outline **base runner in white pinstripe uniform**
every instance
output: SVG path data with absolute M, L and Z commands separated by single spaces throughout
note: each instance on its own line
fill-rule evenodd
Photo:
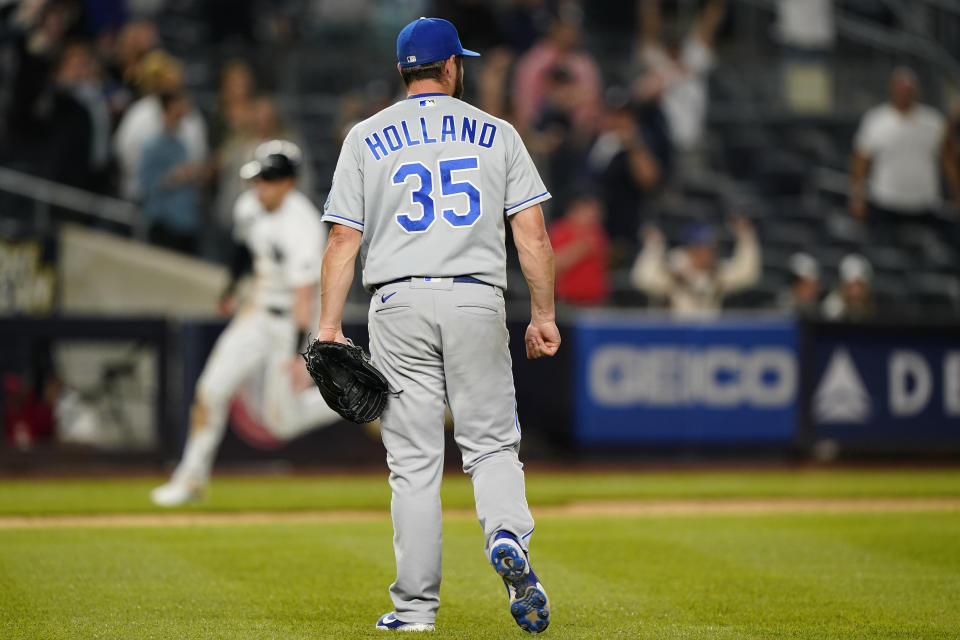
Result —
M 252 161 L 243 167 L 241 177 L 253 180 L 253 187 L 238 198 L 234 213 L 234 239 L 248 247 L 253 259 L 254 288 L 248 302 L 239 310 L 218 339 L 197 383 L 189 431 L 182 457 L 169 482 L 151 491 L 151 500 L 159 506 L 173 507 L 200 499 L 208 485 L 217 450 L 225 434 L 231 401 L 240 386 L 258 374 L 262 374 L 262 424 L 276 440 L 287 441 L 315 428 L 339 422 L 339 416 L 325 404 L 319 392 L 312 384 L 303 389 L 306 376 L 298 351 L 303 348 L 304 336 L 315 318 L 316 289 L 324 240 L 319 213 L 308 197 L 296 189 L 296 178 L 301 156 L 299 148 L 289 141 L 273 140 L 259 146 Z M 232 285 L 222 302 L 234 301 Z

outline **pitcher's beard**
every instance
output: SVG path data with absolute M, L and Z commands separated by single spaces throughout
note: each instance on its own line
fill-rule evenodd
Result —
M 464 91 L 463 70 L 462 63 L 458 63 L 458 70 L 455 88 L 453 93 L 453 97 L 457 99 L 462 99 Z

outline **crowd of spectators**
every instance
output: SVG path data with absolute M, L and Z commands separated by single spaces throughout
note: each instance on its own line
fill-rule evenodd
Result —
M 852 253 L 844 256 L 839 265 L 839 279 L 836 287 L 824 296 L 819 263 L 815 258 L 805 252 L 798 252 L 790 258 L 791 281 L 789 288 L 781 292 L 777 306 L 781 310 L 806 318 L 820 317 L 831 320 L 865 320 L 874 317 L 876 310 L 872 287 L 873 269 L 868 260 L 860 254 Z
M 332 122 L 328 147 L 302 137 L 248 60 L 265 49 L 256 32 L 269 30 L 277 43 L 298 30 L 297 11 L 322 21 L 327 29 L 387 41 L 393 22 L 405 23 L 409 15 L 437 15 L 455 22 L 466 45 L 483 51 L 483 57 L 467 66 L 468 101 L 516 126 L 555 196 L 546 211 L 557 258 L 559 300 L 578 307 L 610 304 L 618 272 L 652 304 L 683 314 L 715 313 L 729 296 L 755 286 L 764 271 L 762 244 L 752 222 L 719 204 L 678 233 L 663 234 L 660 204 L 687 178 L 707 168 L 708 78 L 725 63 L 717 47 L 733 3 L 721 0 L 686 3 L 661 0 L 447 0 L 279 2 L 265 18 L 253 2 L 208 2 L 203 12 L 213 44 L 233 38 L 248 55 L 219 59 L 214 68 L 220 85 L 205 88 L 215 98 L 200 109 L 187 88 L 184 63 L 166 51 L 153 18 L 164 0 L 0 0 L 0 45 L 8 51 L 12 79 L 6 101 L 0 163 L 66 184 L 135 201 L 149 227 L 149 241 L 164 247 L 213 259 L 226 258 L 233 203 L 245 186 L 237 172 L 263 140 L 280 137 L 296 141 L 307 154 L 300 190 L 321 198 L 331 176 L 311 174 L 311 153 L 329 165 L 349 127 L 399 98 L 399 79 L 386 75 L 350 83 L 351 89 L 337 93 L 340 107 Z M 926 224 L 957 245 L 958 224 L 943 215 L 940 179 L 960 212 L 960 112 L 951 121 L 919 100 L 918 79 L 902 67 L 891 76 L 890 101 L 866 113 L 852 144 L 849 210 L 871 239 L 896 244 L 902 221 Z M 824 292 L 822 269 L 811 255 L 799 254 L 790 260 L 791 280 L 776 305 L 808 315 L 864 318 L 873 312 L 870 263 L 853 249 L 840 267 L 838 290 Z M 779 0 L 773 37 L 779 42 L 785 65 L 785 103 L 798 86 L 801 98 L 809 98 L 811 62 L 822 70 L 836 39 L 832 0 Z M 794 83 L 796 66 L 802 67 L 804 82 Z M 325 41 L 319 37 L 314 48 L 323 56 Z
M 242 57 L 223 62 L 218 104 L 207 113 L 198 108 L 185 82 L 185 62 L 165 50 L 154 17 L 165 3 L 154 0 L 21 0 L 0 4 L 0 39 L 10 80 L 2 107 L 4 115 L 0 129 L 0 164 L 66 185 L 138 203 L 150 243 L 176 251 L 220 260 L 227 257 L 233 203 L 244 187 L 237 174 L 238 167 L 248 161 L 259 142 L 277 137 L 299 140 L 299 136 L 281 117 L 274 96 L 258 90 L 254 70 Z M 244 42 L 252 38 L 248 10 L 253 2 L 218 3 L 223 14 L 211 15 L 211 38 L 221 39 L 233 32 Z M 312 184 L 309 170 L 302 183 L 307 190 Z

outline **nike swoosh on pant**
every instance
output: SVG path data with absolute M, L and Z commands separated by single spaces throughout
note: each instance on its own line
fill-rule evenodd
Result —
M 397 293 L 399 293 L 395 291 L 387 295 L 382 295 L 381 298 L 381 302 L 384 303 L 392 297 Z

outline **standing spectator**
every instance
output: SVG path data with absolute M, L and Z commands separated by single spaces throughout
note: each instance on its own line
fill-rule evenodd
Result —
M 601 188 L 606 210 L 606 230 L 614 246 L 614 261 L 620 254 L 632 256 L 635 250 L 635 243 L 643 215 L 642 207 L 649 194 L 661 184 L 664 162 L 668 160 L 670 153 L 661 112 L 655 105 L 635 106 L 625 94 L 621 95 L 611 89 L 602 133 L 597 139 L 588 153 L 587 163 L 590 175 Z
M 556 67 L 551 72 L 548 92 L 536 118 L 534 129 L 528 137 L 530 150 L 534 157 L 543 157 L 548 168 L 549 183 L 559 185 L 571 185 L 576 183 L 582 176 L 589 147 L 593 141 L 593 132 L 584 128 L 577 120 L 575 114 L 582 101 L 582 95 L 568 70 L 563 67 Z M 566 194 L 562 190 L 554 206 L 561 211 L 566 205 Z
M 214 219 L 223 231 L 230 229 L 233 221 L 233 206 L 240 194 L 248 187 L 239 176 L 240 167 L 254 159 L 256 148 L 264 142 L 276 139 L 291 140 L 301 149 L 305 148 L 302 139 L 280 116 L 275 100 L 267 95 L 259 95 L 251 101 L 246 120 L 238 123 L 238 128 L 227 137 L 216 153 L 216 160 L 219 174 L 216 199 L 214 203 Z M 313 184 L 308 155 L 303 153 L 303 161 L 298 174 L 298 188 L 305 194 L 310 194 Z
M 159 48 L 159 38 L 155 23 L 149 20 L 137 19 L 127 23 L 119 30 L 111 47 L 101 53 L 107 59 L 106 66 L 114 90 L 112 105 L 115 114 L 121 114 L 134 99 L 141 97 L 138 74 L 143 60 L 147 54 Z
M 800 252 L 791 256 L 789 263 L 791 274 L 791 280 L 789 288 L 781 292 L 778 301 L 778 306 L 781 310 L 807 317 L 813 317 L 819 315 L 820 305 L 820 283 L 819 266 L 816 260 L 807 253 Z
M 875 305 L 871 286 L 873 271 L 872 267 L 866 258 L 858 254 L 849 254 L 843 258 L 839 266 L 840 284 L 825 299 L 822 306 L 822 313 L 825 318 L 832 320 L 848 320 L 857 321 L 872 318 L 875 314 Z
M 514 121 L 508 95 L 510 71 L 514 61 L 514 55 L 510 48 L 503 46 L 492 49 L 489 54 L 485 55 L 486 60 L 477 75 L 476 84 L 477 106 L 493 116 Z
M 211 145 L 215 150 L 233 133 L 244 128 L 248 125 L 251 109 L 256 87 L 253 71 L 248 63 L 242 60 L 236 59 L 228 62 L 221 71 L 219 91 L 219 101 L 211 118 L 210 133 Z
M 111 143 L 113 123 L 106 91 L 103 82 L 103 69 L 89 43 L 78 43 L 74 54 L 80 58 L 78 64 L 80 68 L 79 78 L 73 89 L 74 95 L 89 113 L 92 132 L 90 154 L 90 166 L 97 190 L 105 191 L 109 181 L 107 174 L 109 170 L 112 156 Z
M 708 106 L 707 75 L 714 64 L 713 47 L 716 33 L 726 14 L 726 0 L 709 0 L 701 11 L 693 27 L 683 42 L 674 41 L 661 35 L 659 0 L 641 0 L 641 18 L 642 22 L 640 56 L 647 73 L 638 86 L 642 98 L 649 99 L 658 95 L 670 128 L 672 140 L 679 151 L 693 151 L 701 144 Z
M 201 167 L 191 162 L 186 144 L 180 138 L 181 123 L 191 110 L 186 94 L 179 92 L 161 95 L 160 100 L 162 108 L 163 128 L 145 147 L 140 168 L 139 180 L 143 190 L 142 214 L 150 222 L 149 233 L 150 241 L 161 246 L 186 253 L 196 252 L 197 234 L 200 228 L 200 218 L 197 199 L 198 194 L 197 183 L 201 175 Z
M 753 227 L 745 218 L 737 217 L 731 226 L 736 240 L 733 256 L 720 262 L 717 257 L 717 244 L 713 229 L 705 224 L 693 225 L 686 233 L 685 246 L 667 253 L 665 239 L 658 229 L 649 226 L 645 231 L 643 249 L 637 257 L 631 273 L 631 280 L 636 287 L 651 295 L 668 298 L 671 310 L 678 316 L 695 316 L 715 313 L 720 310 L 723 298 L 728 295 L 754 286 L 761 276 L 761 264 L 760 249 Z
M 44 165 L 43 140 L 46 134 L 41 101 L 49 98 L 48 90 L 51 77 L 54 73 L 64 40 L 76 21 L 76 13 L 72 4 L 62 1 L 47 2 L 32 0 L 23 3 L 17 8 L 11 20 L 15 34 L 11 57 L 12 75 L 8 105 L 4 124 L 8 137 L 6 148 L 0 150 L 0 159 L 11 160 L 25 170 L 40 173 Z
M 46 141 L 46 158 L 45 175 L 52 180 L 81 188 L 90 188 L 93 129 L 91 115 L 77 95 L 77 91 L 85 79 L 89 62 L 85 44 L 76 43 L 65 46 L 54 76 L 54 84 L 48 98 L 41 101 Z
M 251 120 L 251 129 L 257 145 L 273 139 L 284 139 L 290 141 L 304 149 L 303 137 L 287 118 L 283 117 L 278 107 L 276 99 L 271 96 L 264 94 L 256 97 L 252 103 Z M 301 168 L 298 174 L 298 189 L 309 196 L 313 190 L 313 173 L 310 163 L 310 154 L 304 151 Z
M 882 239 L 895 239 L 898 225 L 908 220 L 929 225 L 944 232 L 943 222 L 934 212 L 941 207 L 940 164 L 949 172 L 945 119 L 935 108 L 918 103 L 918 87 L 916 75 L 909 68 L 901 67 L 894 70 L 889 83 L 890 101 L 871 109 L 864 115 L 855 138 L 850 173 L 850 211 L 857 219 L 867 220 L 868 216 Z
M 155 138 L 164 129 L 164 118 L 160 95 L 181 93 L 183 89 L 182 74 L 182 63 L 163 51 L 154 51 L 147 54 L 141 62 L 138 73 L 139 85 L 146 94 L 130 106 L 119 125 L 114 138 L 114 145 L 121 171 L 121 193 L 126 199 L 137 200 L 141 195 L 141 186 L 139 182 L 142 154 L 147 143 Z M 192 108 L 180 119 L 177 135 L 186 148 L 191 162 L 199 164 L 205 160 L 207 153 L 207 134 L 206 125 L 200 113 Z
M 90 190 L 103 191 L 107 189 L 111 128 L 109 108 L 100 83 L 98 66 L 88 43 L 75 40 L 64 47 L 54 80 L 54 85 L 48 113 L 45 118 L 48 141 L 48 175 L 53 180 Z
M 159 47 L 159 36 L 154 22 L 141 18 L 137 18 L 126 22 L 115 31 L 105 30 L 96 39 L 95 51 L 101 68 L 102 91 L 106 98 L 111 119 L 111 127 L 120 121 L 123 115 L 133 102 L 142 96 L 138 80 L 138 71 L 145 56 Z
M 533 125 L 543 103 L 547 98 L 552 70 L 559 67 L 566 68 L 581 97 L 573 116 L 576 125 L 586 130 L 595 130 L 601 111 L 602 84 L 598 65 L 588 53 L 579 48 L 580 30 L 571 17 L 555 21 L 547 35 L 518 60 L 513 82 L 513 95 L 517 128 L 522 132 L 528 131 Z
M 581 193 L 572 199 L 564 216 L 549 226 L 549 235 L 555 256 L 557 298 L 562 301 L 579 305 L 600 305 L 607 301 L 610 289 L 608 267 L 609 241 L 603 227 L 603 203 L 595 194 Z

